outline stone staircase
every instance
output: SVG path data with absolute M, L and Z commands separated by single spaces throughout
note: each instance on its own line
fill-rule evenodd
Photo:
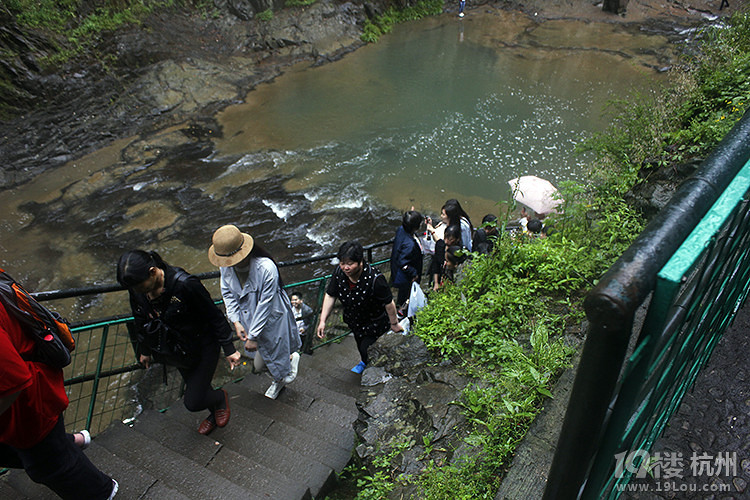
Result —
M 99 468 L 116 479 L 121 487 L 116 499 L 296 499 L 320 497 L 335 483 L 337 474 L 346 466 L 352 455 L 355 437 L 352 425 L 358 416 L 355 402 L 360 386 L 360 376 L 349 370 L 360 360 L 353 340 L 350 335 L 341 342 L 317 349 L 313 355 L 302 355 L 298 379 L 282 391 L 277 400 L 270 400 L 263 395 L 272 380 L 267 375 L 248 375 L 243 380 L 224 386 L 230 396 L 231 418 L 227 427 L 215 430 L 208 437 L 197 434 L 197 428 L 207 412 L 189 413 L 179 401 L 164 412 L 145 410 L 131 426 L 116 422 L 95 438 L 86 453 Z M 0 476 L 0 499 L 57 499 L 51 491 L 32 482 L 22 470 L 12 470 Z

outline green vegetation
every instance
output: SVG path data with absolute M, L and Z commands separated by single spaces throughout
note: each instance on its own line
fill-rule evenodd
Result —
M 418 19 L 428 16 L 441 14 L 443 10 L 443 0 L 422 0 L 414 6 L 400 10 L 394 7 L 388 8 L 385 13 L 372 20 L 368 19 L 365 23 L 361 38 L 364 42 L 373 43 L 377 41 L 382 35 L 390 32 L 395 24 Z
M 598 154 L 598 166 L 592 173 L 604 172 L 604 177 L 597 176 L 600 183 L 620 193 L 629 188 L 636 180 L 642 167 L 668 166 L 703 157 L 715 146 L 743 115 L 750 102 L 750 19 L 747 12 L 740 12 L 725 20 L 725 25 L 705 29 L 702 33 L 702 42 L 696 54 L 684 57 L 673 76 L 673 85 L 666 89 L 647 95 L 637 95 L 630 99 L 612 102 L 611 107 L 612 119 L 609 129 L 584 143 L 582 149 L 594 151 Z
M 57 52 L 51 55 L 46 62 L 52 64 L 64 61 L 73 56 L 80 53 L 86 48 L 95 45 L 100 33 L 116 29 L 124 25 L 136 23 L 155 9 L 174 4 L 171 0 L 107 0 L 93 5 L 75 0 L 7 0 L 6 7 L 14 16 L 19 25 L 48 32 L 56 36 L 61 43 L 57 48 Z
M 215 10 L 212 0 L 102 0 L 95 2 L 84 2 L 80 0 L 7 0 L 4 6 L 10 12 L 21 27 L 39 30 L 51 34 L 58 42 L 54 52 L 40 63 L 53 65 L 63 62 L 82 53 L 88 48 L 95 48 L 100 36 L 104 32 L 112 31 L 127 25 L 138 24 L 147 16 L 153 12 L 173 7 L 184 7 L 207 16 Z
M 264 11 L 261 12 L 256 15 L 257 19 L 263 22 L 267 22 L 272 20 L 273 18 L 273 13 L 272 9 L 269 8 Z
M 421 311 L 414 331 L 436 355 L 459 363 L 475 382 L 465 390 L 459 403 L 471 427 L 463 441 L 477 451 L 447 464 L 436 457 L 422 473 L 397 478 L 392 473 L 402 452 L 415 444 L 406 442 L 381 454 L 370 471 L 354 467 L 348 472 L 357 478 L 357 499 L 381 499 L 400 484 L 416 487 L 419 499 L 494 498 L 502 473 L 562 369 L 572 350 L 562 342 L 565 329 L 579 324 L 583 316 L 580 299 L 641 231 L 645 220 L 622 200 L 622 195 L 655 166 L 669 166 L 702 157 L 717 144 L 747 109 L 750 94 L 750 19 L 745 12 L 728 19 L 726 27 L 706 29 L 698 54 L 684 60 L 669 87 L 651 95 L 634 95 L 631 99 L 614 102 L 608 110 L 613 113 L 611 128 L 587 141 L 584 149 L 597 153 L 590 167 L 591 185 L 563 184 L 564 214 L 550 221 L 556 230 L 548 239 L 524 240 L 502 234 L 491 257 L 475 256 L 462 281 L 431 296 L 427 308 Z M 436 445 L 425 435 L 424 446 L 427 457 Z
M 318 0 L 286 0 L 285 5 L 287 7 L 293 7 L 308 6 L 313 4 Z

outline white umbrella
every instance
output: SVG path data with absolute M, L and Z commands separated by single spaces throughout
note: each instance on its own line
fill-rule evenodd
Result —
M 514 200 L 530 208 L 538 214 L 548 214 L 553 212 L 557 212 L 556 207 L 564 201 L 558 191 L 550 181 L 534 176 L 522 176 L 522 177 L 511 179 L 508 183 L 512 191 Z

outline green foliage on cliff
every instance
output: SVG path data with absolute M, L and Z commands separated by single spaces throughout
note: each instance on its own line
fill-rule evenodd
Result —
M 174 4 L 172 0 L 106 0 L 93 4 L 76 0 L 7 0 L 6 7 L 13 16 L 18 25 L 24 28 L 39 30 L 50 34 L 59 41 L 57 50 L 41 61 L 44 64 L 52 64 L 64 61 L 80 53 L 87 48 L 95 45 L 101 32 L 114 30 L 128 24 L 135 24 L 156 9 Z
M 395 24 L 418 19 L 429 16 L 442 14 L 443 8 L 443 4 L 442 0 L 423 0 L 415 5 L 400 10 L 392 6 L 382 14 L 373 19 L 368 19 L 365 23 L 361 37 L 364 42 L 373 43 L 379 40 L 380 36 L 390 32 Z
M 750 103 L 750 15 L 746 12 L 737 12 L 722 25 L 705 28 L 700 34 L 700 42 L 694 55 L 686 56 L 672 72 L 672 85 L 648 94 L 641 94 L 610 103 L 611 124 L 608 130 L 585 142 L 582 149 L 597 152 L 598 160 L 591 174 L 620 194 L 630 188 L 644 165 L 665 166 L 703 157 L 722 139 L 747 110 Z M 607 175 L 603 178 L 598 172 L 617 172 L 615 176 Z

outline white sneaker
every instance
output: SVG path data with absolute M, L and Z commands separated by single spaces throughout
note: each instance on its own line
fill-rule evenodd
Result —
M 294 352 L 291 357 L 291 370 L 288 376 L 283 379 L 283 384 L 289 384 L 295 380 L 298 373 L 298 369 L 300 360 L 300 356 L 298 352 Z
M 283 388 L 285 383 L 281 382 L 273 381 L 271 385 L 266 392 L 265 396 L 271 399 L 276 399 Z
M 108 496 L 108 500 L 112 500 L 115 496 L 118 491 L 119 487 L 119 486 L 116 480 L 114 479 L 112 479 L 113 487 L 112 491 L 109 497 Z
M 91 437 L 89 431 L 84 429 L 75 434 L 79 434 L 81 435 L 83 439 L 83 444 L 79 445 L 81 449 L 85 450 L 86 449 L 90 446 L 91 442 Z

